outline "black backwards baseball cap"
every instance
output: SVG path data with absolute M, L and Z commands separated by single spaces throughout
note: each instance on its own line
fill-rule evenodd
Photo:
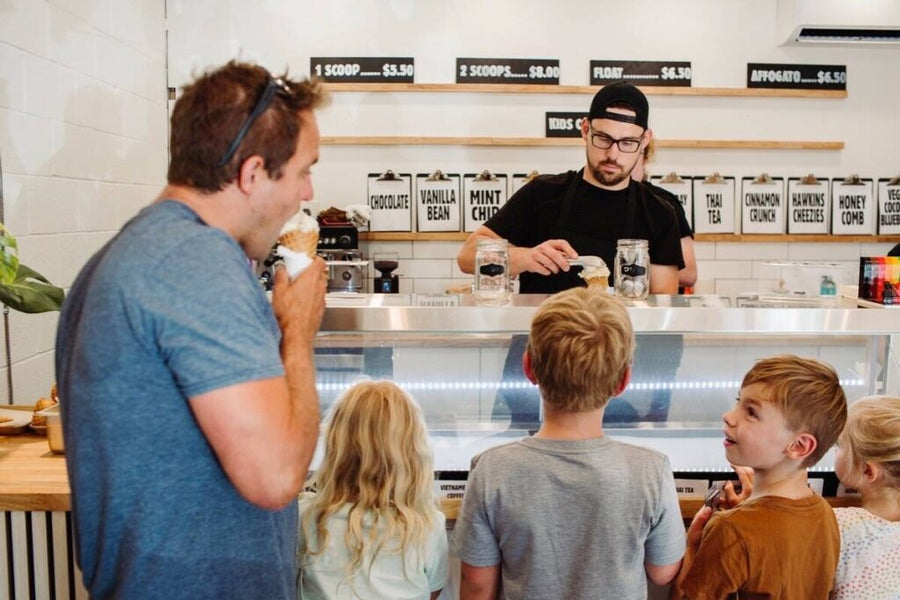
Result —
M 593 98 L 588 116 L 589 120 L 597 118 L 606 119 L 635 124 L 645 129 L 648 128 L 649 105 L 646 96 L 636 87 L 626 81 L 620 81 L 602 87 Z M 615 104 L 624 104 L 636 112 L 635 116 L 607 111 L 608 107 Z

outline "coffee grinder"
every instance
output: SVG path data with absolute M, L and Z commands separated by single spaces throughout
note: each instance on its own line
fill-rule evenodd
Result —
M 399 276 L 391 274 L 399 267 L 398 254 L 395 252 L 377 252 L 373 254 L 373 262 L 374 268 L 381 274 L 374 278 L 374 293 L 399 293 Z

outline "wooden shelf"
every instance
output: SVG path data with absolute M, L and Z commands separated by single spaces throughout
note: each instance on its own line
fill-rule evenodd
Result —
M 326 89 L 333 92 L 398 92 L 453 93 L 508 93 L 557 94 L 594 94 L 601 86 L 549 85 L 492 84 L 448 84 L 426 83 L 325 83 Z M 746 97 L 786 97 L 842 99 L 847 97 L 847 90 L 809 90 L 746 88 L 709 88 L 662 86 L 639 86 L 646 95 Z
M 802 242 L 820 243 L 824 242 L 835 243 L 900 243 L 900 235 L 832 235 L 796 234 L 792 235 L 728 234 L 695 234 L 695 241 L 700 242 L 794 243 Z M 389 242 L 408 241 L 465 241 L 470 234 L 466 232 L 360 232 L 359 239 L 365 241 Z
M 356 146 L 375 145 L 434 145 L 508 147 L 512 146 L 531 147 L 569 147 L 582 146 L 585 142 L 580 138 L 536 138 L 514 137 L 459 137 L 397 136 L 322 136 L 321 145 L 351 145 Z M 659 148 L 699 149 L 778 150 L 824 150 L 829 151 L 842 150 L 845 146 L 843 141 L 787 141 L 765 140 L 672 140 L 658 139 L 655 144 Z

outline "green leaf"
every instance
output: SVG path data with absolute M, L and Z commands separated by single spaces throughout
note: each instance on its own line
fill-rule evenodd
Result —
M 4 225 L 0 222 L 0 283 L 8 284 L 13 282 L 16 277 L 19 263 L 18 251 L 16 238 L 12 235 Z
M 0 302 L 15 310 L 27 313 L 37 313 L 60 310 L 64 297 L 64 291 L 60 288 L 52 285 L 45 277 L 23 264 L 19 263 L 15 278 L 11 283 L 0 282 Z

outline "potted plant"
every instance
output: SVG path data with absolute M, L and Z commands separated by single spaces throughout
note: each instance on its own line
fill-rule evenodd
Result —
M 10 308 L 25 313 L 38 313 L 60 310 L 64 297 L 63 289 L 52 285 L 44 276 L 23 264 L 19 260 L 17 242 L 15 238 L 4 225 L 0 222 L 0 301 L 4 306 L 4 324 L 6 347 L 9 348 L 9 329 L 7 316 Z M 7 350 L 6 357 L 8 396 L 8 402 L 13 403 L 12 367 L 10 354 Z
M 12 309 L 27 313 L 37 313 L 60 310 L 64 296 L 64 290 L 53 285 L 43 276 L 19 261 L 17 241 L 4 225 L 0 223 L 0 302 Z

